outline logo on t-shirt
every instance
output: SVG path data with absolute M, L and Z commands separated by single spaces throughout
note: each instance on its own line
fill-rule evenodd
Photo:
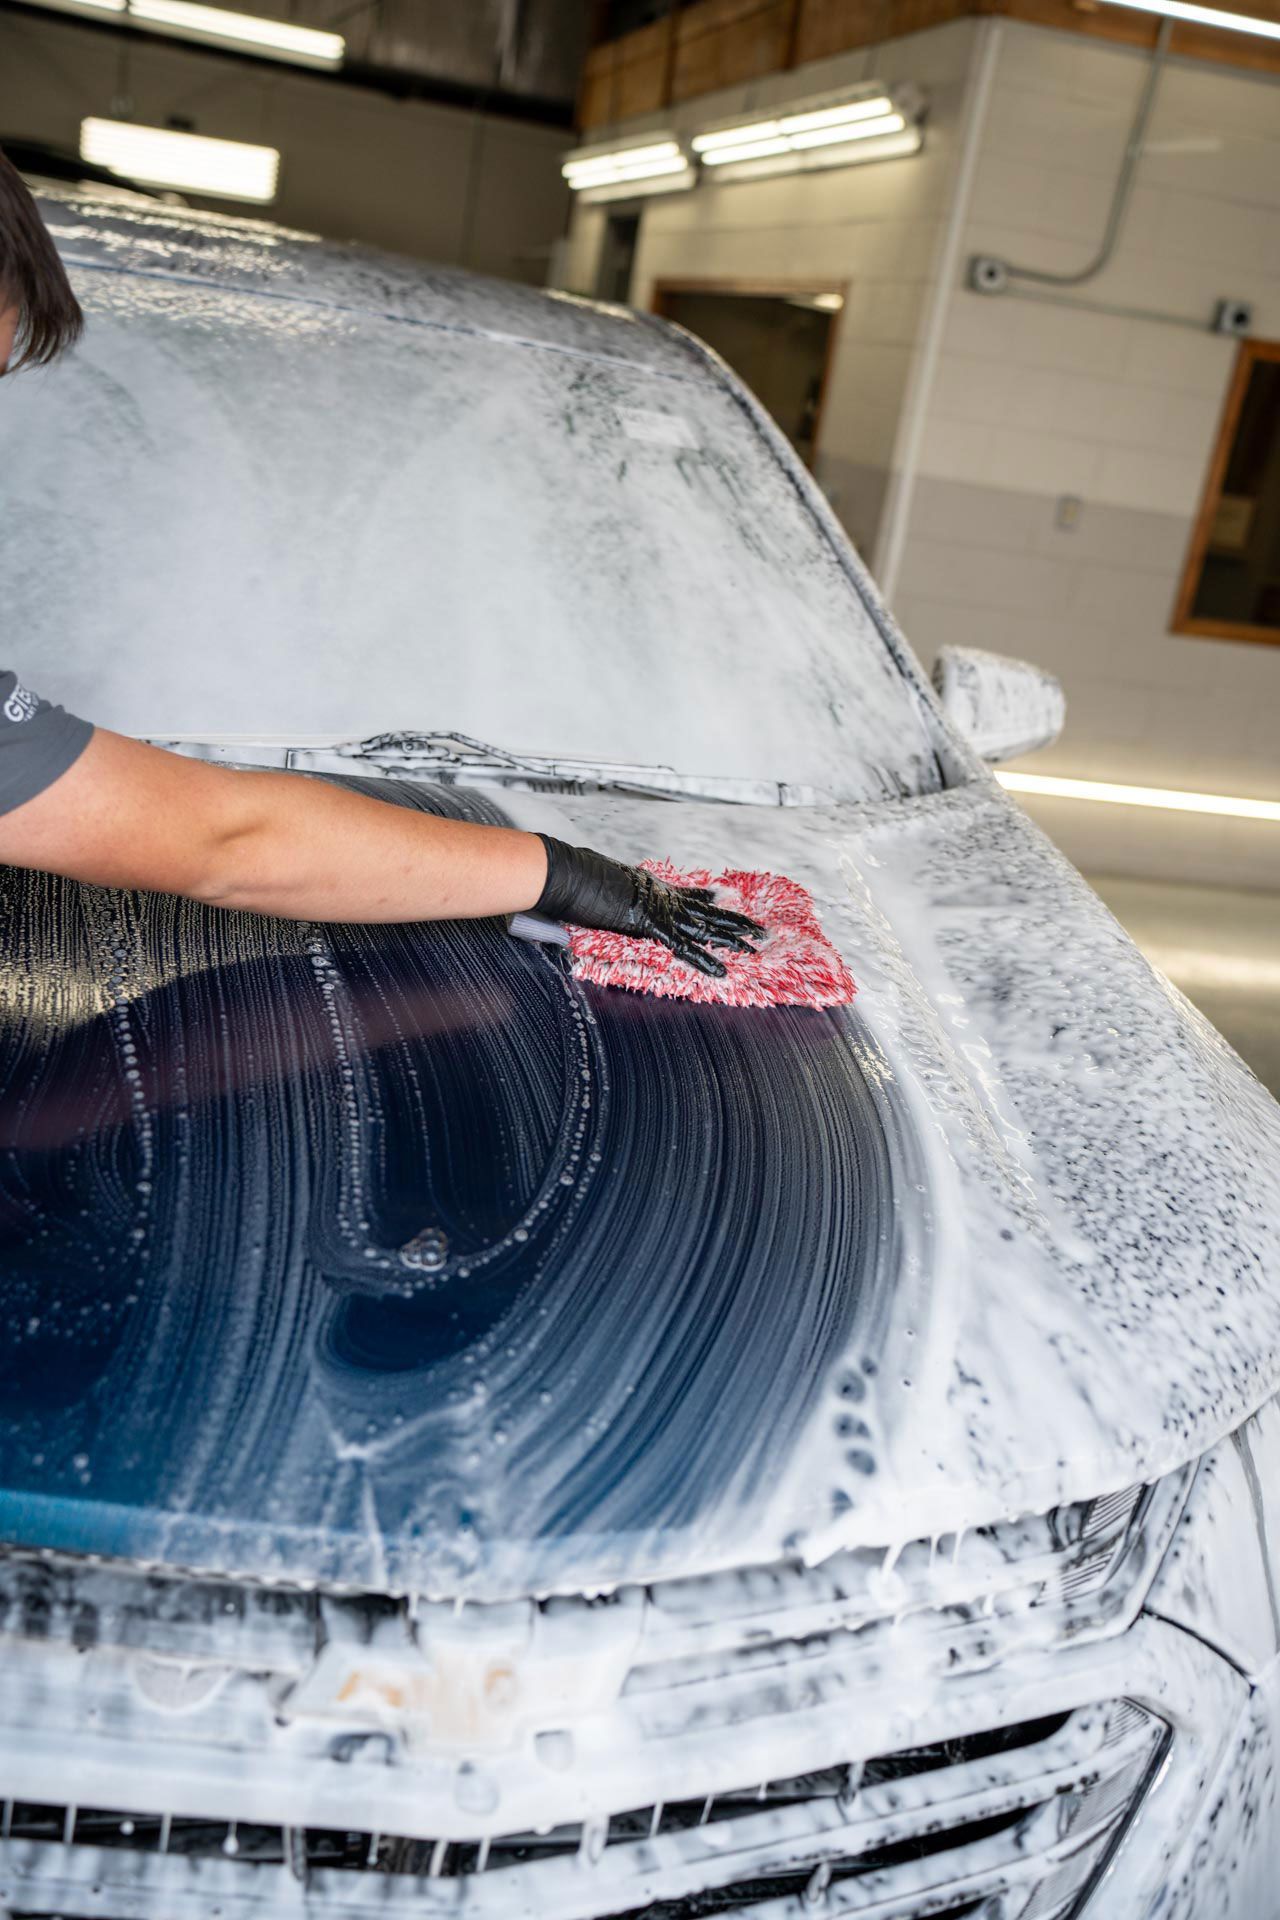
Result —
M 3 704 L 3 713 L 10 722 L 19 723 L 28 720 L 34 716 L 39 704 L 37 697 L 20 683 L 15 680 L 15 684 Z

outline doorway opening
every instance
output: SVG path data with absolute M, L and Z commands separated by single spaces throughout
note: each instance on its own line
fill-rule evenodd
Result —
M 822 411 L 837 327 L 845 296 L 844 284 L 816 284 L 660 281 L 655 289 L 654 311 L 697 334 L 734 369 L 770 413 L 806 465 L 812 469 L 818 448 Z
M 614 212 L 607 217 L 597 279 L 596 294 L 599 299 L 622 304 L 628 303 L 641 216 L 637 210 Z

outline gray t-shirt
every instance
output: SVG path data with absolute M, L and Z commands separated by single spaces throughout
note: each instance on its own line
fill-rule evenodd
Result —
M 66 772 L 83 751 L 93 733 L 92 725 L 41 698 L 23 685 L 11 671 L 0 671 L 0 814 L 7 813 L 36 796 Z

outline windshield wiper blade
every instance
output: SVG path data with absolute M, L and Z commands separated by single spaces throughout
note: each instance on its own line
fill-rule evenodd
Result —
M 192 756 L 236 764 L 269 765 L 314 772 L 344 772 L 428 779 L 442 784 L 520 786 L 571 793 L 616 792 L 668 800 L 693 799 L 754 806 L 816 806 L 833 798 L 819 788 L 792 783 L 727 776 L 685 775 L 670 767 L 517 753 L 461 734 L 396 731 L 347 742 L 297 744 L 232 736 L 211 740 L 178 737 L 152 742 Z

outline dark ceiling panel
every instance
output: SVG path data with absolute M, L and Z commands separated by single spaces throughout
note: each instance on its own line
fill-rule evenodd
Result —
M 526 107 L 531 117 L 570 124 L 586 46 L 589 0 L 216 0 L 224 9 L 344 34 L 348 57 L 338 79 L 387 88 L 392 92 L 490 106 L 494 111 L 516 113 Z M 83 24 L 94 31 L 164 34 L 105 14 L 83 16 Z M 41 10 L 44 0 L 0 0 L 0 12 Z M 220 57 L 257 58 L 218 50 Z
M 496 84 L 503 92 L 569 101 L 575 98 L 586 37 L 586 0 L 375 0 L 354 13 L 339 0 L 302 0 L 295 17 L 324 16 L 347 34 L 351 57 L 369 65 L 476 89 Z

